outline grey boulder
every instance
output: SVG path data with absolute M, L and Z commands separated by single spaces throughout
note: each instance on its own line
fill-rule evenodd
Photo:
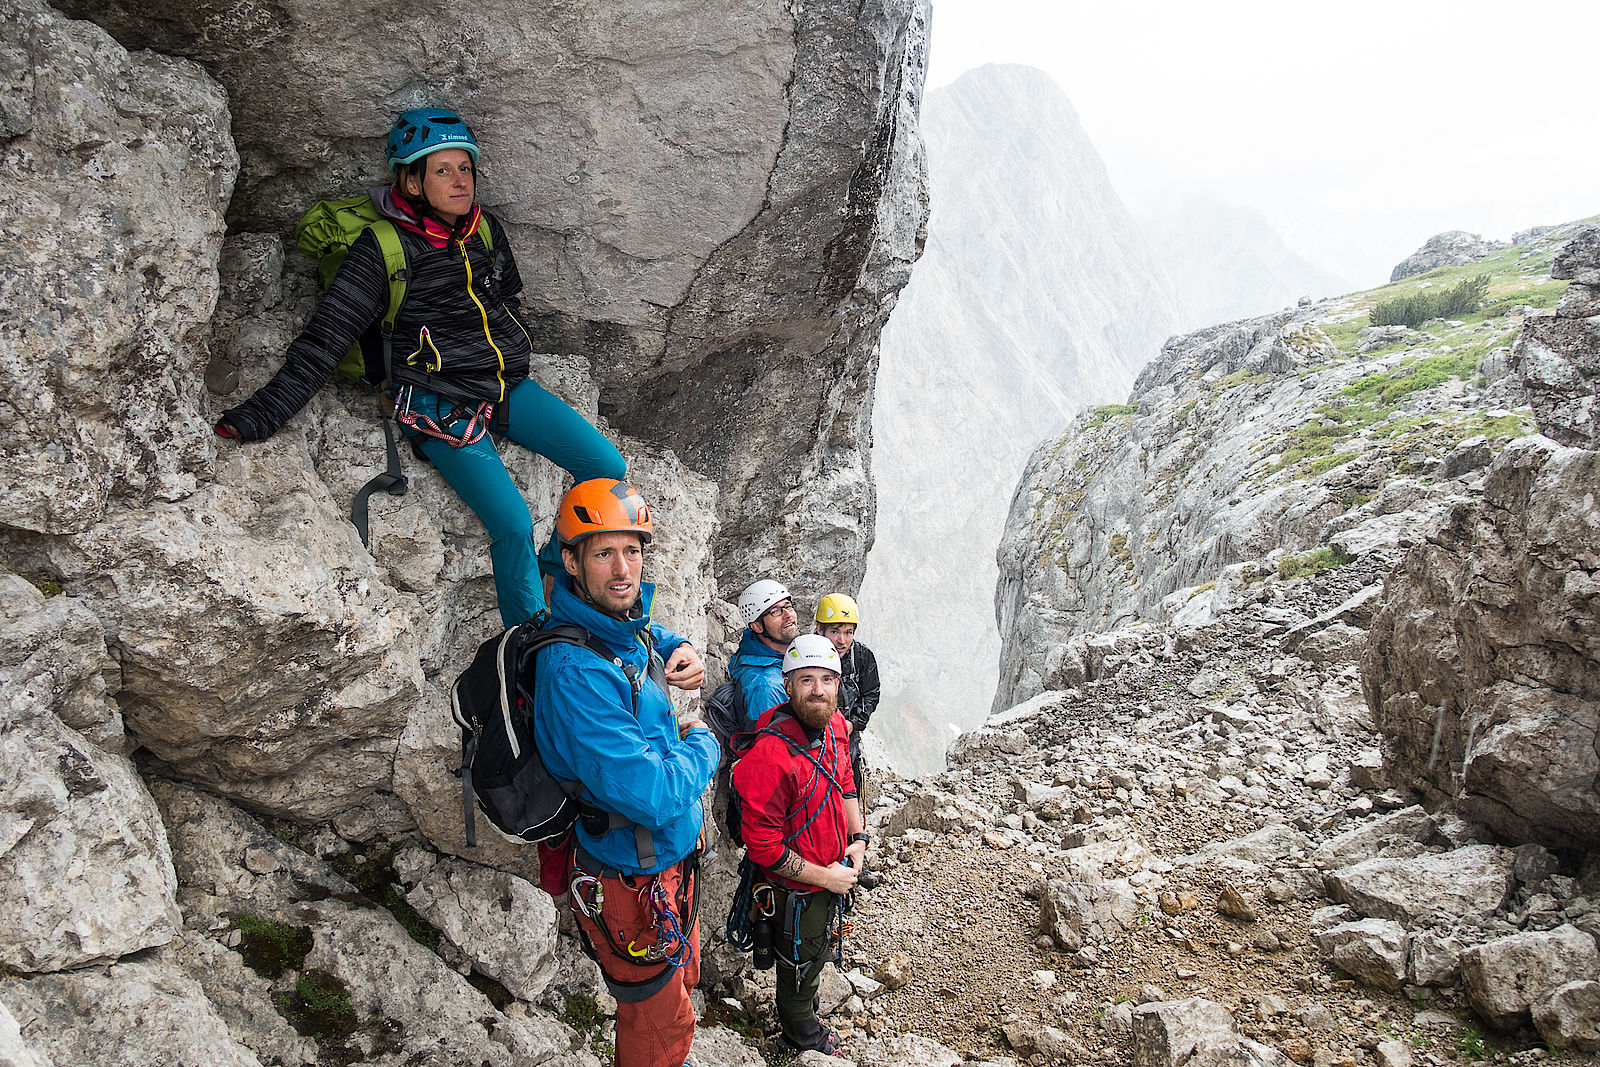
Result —
M 1540 1034 L 1553 1048 L 1567 1048 L 1590 1053 L 1600 1051 L 1600 981 L 1582 980 L 1568 983 L 1557 988 L 1532 1008 L 1533 1021 Z
M 1469 948 L 1461 957 L 1462 983 L 1473 1009 L 1496 1029 L 1510 1030 L 1530 1022 L 1532 1007 L 1546 1000 L 1555 990 L 1573 982 L 1600 978 L 1600 954 L 1593 937 L 1568 924 L 1549 931 L 1520 933 Z
M 1503 905 L 1514 887 L 1512 873 L 1513 857 L 1509 850 L 1486 845 L 1474 845 L 1459 849 L 1410 857 L 1374 858 L 1324 876 L 1332 897 L 1366 916 L 1393 920 L 1407 927 L 1430 925 L 1446 928 L 1492 915 Z
M 1398 923 L 1387 919 L 1370 918 L 1339 924 L 1315 933 L 1317 944 L 1324 958 L 1359 982 L 1376 988 L 1393 991 L 1399 989 L 1406 977 L 1408 934 Z

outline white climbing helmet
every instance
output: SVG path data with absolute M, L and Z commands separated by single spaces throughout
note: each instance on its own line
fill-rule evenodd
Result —
M 792 671 L 810 667 L 826 668 L 837 674 L 842 673 L 839 656 L 831 641 L 818 634 L 799 635 L 790 645 L 782 658 L 782 671 L 785 675 Z
M 785 599 L 792 599 L 790 592 L 782 583 L 769 579 L 761 579 L 751 584 L 741 593 L 738 603 L 739 612 L 743 623 L 747 626 L 756 620 L 773 605 Z

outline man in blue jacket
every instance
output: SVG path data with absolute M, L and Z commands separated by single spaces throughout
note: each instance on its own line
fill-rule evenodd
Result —
M 698 688 L 705 668 L 691 644 L 648 618 L 654 587 L 640 579 L 645 550 L 654 530 L 649 510 L 636 488 L 609 478 L 577 484 L 562 498 L 556 524 L 566 576 L 554 586 L 550 624 L 572 623 L 587 629 L 616 655 L 605 660 L 586 647 L 555 643 L 538 652 L 536 740 L 548 770 L 559 780 L 578 782 L 581 815 L 569 868 L 570 904 L 587 947 L 604 972 L 608 988 L 618 1002 L 615 1059 L 616 1067 L 681 1067 L 689 1054 L 696 1020 L 689 996 L 699 977 L 698 862 L 703 813 L 699 799 L 719 764 L 720 745 L 698 718 L 678 723 L 665 687 Z
M 741 593 L 738 604 L 741 617 L 746 626 L 739 646 L 729 664 L 729 673 L 740 690 L 744 705 L 747 729 L 753 728 L 756 720 L 770 708 L 787 702 L 788 696 L 784 688 L 781 663 L 784 652 L 799 634 L 798 615 L 791 595 L 783 583 L 770 579 L 762 579 L 751 584 Z

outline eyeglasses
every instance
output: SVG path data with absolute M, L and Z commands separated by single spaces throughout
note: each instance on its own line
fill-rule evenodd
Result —
M 771 618 L 776 619 L 785 614 L 793 615 L 797 615 L 797 610 L 792 601 L 784 601 L 772 606 L 762 613 L 762 618 Z

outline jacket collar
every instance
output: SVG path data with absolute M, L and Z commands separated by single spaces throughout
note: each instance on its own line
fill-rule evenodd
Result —
M 746 628 L 743 632 L 738 650 L 738 654 L 746 660 L 757 661 L 764 659 L 774 662 L 781 662 L 783 652 L 773 649 L 765 643 L 750 629 Z
M 757 731 L 770 727 L 784 734 L 800 748 L 819 748 L 829 726 L 824 726 L 821 730 L 813 731 L 803 725 L 797 718 L 792 715 L 787 703 L 771 708 L 759 719 L 755 727 Z
M 570 575 L 560 575 L 555 582 L 550 605 L 553 622 L 574 623 L 588 630 L 619 655 L 626 655 L 627 651 L 636 645 L 639 634 L 650 626 L 650 611 L 656 586 L 652 583 L 646 582 L 641 583 L 637 618 L 622 620 L 602 612 L 580 597 L 573 588 Z
M 408 201 L 395 194 L 394 184 L 369 187 L 368 195 L 380 215 L 393 221 L 398 226 L 424 238 L 435 248 L 444 248 L 452 239 L 469 235 L 477 230 L 482 208 L 475 201 L 472 211 L 458 220 L 453 232 L 436 219 L 418 214 Z

